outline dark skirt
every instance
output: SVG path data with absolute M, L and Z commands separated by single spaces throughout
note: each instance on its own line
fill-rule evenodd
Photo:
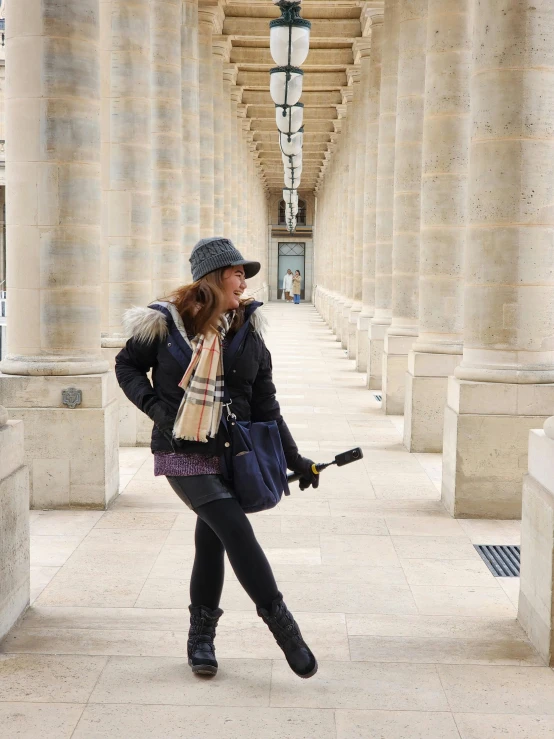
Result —
M 225 481 L 221 475 L 211 474 L 201 474 L 203 475 L 183 476 L 166 476 L 168 481 L 172 488 L 186 505 L 193 511 L 199 507 L 207 503 L 222 499 L 234 498 L 235 496 L 232 489 L 229 484 Z

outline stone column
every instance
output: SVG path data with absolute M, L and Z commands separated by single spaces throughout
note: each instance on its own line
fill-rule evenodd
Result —
M 381 389 L 382 383 L 383 350 L 385 333 L 392 320 L 392 253 L 394 198 L 394 176 L 396 129 L 399 27 L 398 4 L 400 0 L 386 0 L 384 10 L 384 26 L 383 31 L 381 85 L 379 99 L 379 127 L 376 196 L 376 243 L 375 266 L 375 311 L 369 327 L 369 339 L 367 383 L 369 389 Z
M 352 255 L 352 263 L 351 276 L 348 281 L 349 297 L 353 301 L 347 317 L 348 325 L 347 351 L 349 359 L 356 359 L 357 343 L 357 323 L 362 307 L 363 223 L 362 219 L 363 207 L 363 158 L 365 141 L 362 135 L 364 128 L 360 120 L 362 113 L 362 91 L 359 60 L 358 64 L 351 70 L 353 94 L 350 113 L 351 119 L 349 127 L 350 191 L 350 196 L 347 202 L 348 212 L 348 222 L 349 248 Z
M 461 359 L 463 322 L 463 286 L 462 273 L 467 217 L 467 188 L 470 130 L 470 79 L 472 44 L 472 0 L 429 0 L 427 40 L 425 111 L 423 137 L 419 312 L 420 316 L 419 338 L 409 355 L 405 407 L 404 443 L 408 450 L 416 452 L 441 452 L 448 376 L 453 374 Z
M 199 26 L 199 94 L 200 112 L 199 116 L 200 124 L 200 237 L 205 238 L 215 235 L 214 224 L 214 112 L 213 87 L 214 73 L 213 67 L 214 61 L 212 42 L 214 29 L 220 23 L 222 11 L 218 3 L 213 0 L 199 0 L 198 18 Z
M 236 181 L 235 172 L 233 168 L 233 145 L 234 141 L 233 123 L 234 119 L 233 112 L 233 105 L 231 95 L 231 91 L 235 86 L 238 69 L 236 65 L 232 64 L 226 64 L 224 68 L 224 104 L 225 106 L 224 117 L 225 128 L 224 133 L 224 233 L 226 237 L 233 239 L 233 186 Z M 235 208 L 236 206 L 236 193 L 235 195 Z
M 133 305 L 147 305 L 153 298 L 152 282 L 151 215 L 152 211 L 151 190 L 152 176 L 151 119 L 151 6 L 147 0 L 107 0 L 100 3 L 101 23 L 101 56 L 102 218 L 103 311 L 102 330 L 103 356 L 114 366 L 115 357 L 126 342 L 122 326 L 123 313 Z M 119 413 L 119 438 L 121 446 L 136 446 L 139 437 L 147 438 L 151 431 L 151 423 L 126 397 L 118 387 Z
M 481 0 L 474 24 L 468 226 L 464 274 L 464 357 L 449 382 L 444 435 L 443 500 L 449 511 L 459 517 L 517 518 L 521 512 L 521 478 L 527 463 L 527 439 L 529 430 L 540 427 L 554 406 L 554 207 L 554 95 L 554 18 L 550 4 L 538 4 L 532 1 Z
M 30 565 L 29 542 L 29 478 L 28 469 L 24 465 L 24 430 L 22 421 L 9 421 L 6 409 L 0 406 L 0 502 L 0 570 L 1 576 L 0 599 L 0 639 L 4 638 L 28 606 L 30 599 L 30 580 L 29 573 Z
M 523 490 L 521 536 L 521 571 L 518 618 L 533 645 L 547 665 L 554 666 L 554 443 L 554 416 L 544 423 L 544 429 L 530 431 L 528 472 L 523 479 Z
M 0 402 L 9 409 L 11 417 L 25 421 L 25 461 L 31 472 L 31 505 L 36 508 L 89 507 L 103 508 L 118 493 L 118 435 L 114 377 L 101 353 L 101 241 L 99 0 L 68 0 L 63 3 L 41 3 L 36 0 L 22 0 L 7 6 L 6 138 L 11 142 L 6 153 L 7 187 L 7 261 L 10 313 L 8 352 L 0 367 Z
M 165 297 L 181 284 L 184 271 L 182 243 L 182 188 L 183 176 L 182 165 L 181 58 L 181 36 L 182 0 L 151 0 L 152 23 L 151 28 L 151 84 L 152 108 L 152 297 Z
M 183 0 L 183 12 L 181 30 L 181 76 L 182 98 L 181 110 L 182 116 L 183 168 L 183 268 L 182 281 L 186 283 L 191 280 L 189 258 L 191 250 L 200 237 L 200 131 L 199 108 L 199 58 L 198 29 L 198 0 Z
M 230 95 L 231 93 L 231 139 L 232 157 L 231 180 L 231 238 L 234 244 L 238 244 L 238 237 L 239 209 L 241 201 L 239 190 L 239 132 L 238 105 L 241 101 L 242 97 L 242 89 L 231 84 Z
M 348 110 L 346 124 L 347 131 L 345 138 L 348 162 L 347 197 L 343 205 L 345 212 L 346 227 L 345 232 L 346 266 L 345 285 L 345 303 L 343 307 L 343 326 L 341 339 L 343 348 L 347 350 L 349 360 L 355 358 L 355 347 L 357 316 L 361 309 L 361 272 L 359 281 L 360 291 L 360 300 L 356 304 L 354 288 L 355 254 L 356 249 L 355 236 L 355 211 L 357 158 L 356 157 L 356 115 L 359 92 L 359 70 L 353 67 L 348 70 L 348 76 L 351 81 L 350 87 L 342 92 L 347 102 Z
M 399 52 L 395 156 L 392 273 L 392 322 L 386 333 L 384 344 L 383 373 L 383 408 L 387 414 L 403 414 L 404 409 L 406 374 L 408 366 L 408 353 L 418 333 L 419 291 L 419 269 L 422 143 L 425 83 L 425 66 L 427 26 L 427 0 L 399 0 Z
M 358 339 L 357 370 L 367 373 L 368 365 L 369 339 L 369 325 L 375 309 L 375 269 L 376 247 L 376 205 L 380 93 L 381 79 L 382 34 L 383 20 L 382 13 L 371 16 L 371 45 L 365 49 L 366 53 L 365 59 L 362 51 L 362 74 L 364 74 L 363 65 L 367 66 L 367 97 L 364 115 L 365 127 L 364 178 L 363 251 L 363 301 L 362 311 L 358 323 Z
M 213 111 L 214 119 L 213 123 L 214 133 L 214 235 L 223 236 L 225 229 L 225 215 L 224 210 L 225 202 L 225 111 L 223 73 L 224 66 L 229 60 L 229 56 L 231 41 L 228 36 L 218 35 L 213 35 L 213 72 L 212 83 Z

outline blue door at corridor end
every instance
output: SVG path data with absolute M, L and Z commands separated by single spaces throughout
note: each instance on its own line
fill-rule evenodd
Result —
M 283 278 L 289 268 L 293 274 L 296 270 L 300 271 L 302 277 L 301 290 L 301 299 L 305 298 L 305 242 L 279 242 L 278 247 L 278 299 L 282 298 L 282 292 Z

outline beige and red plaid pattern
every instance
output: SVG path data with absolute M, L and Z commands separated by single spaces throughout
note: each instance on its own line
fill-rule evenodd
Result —
M 227 320 L 223 317 L 218 329 L 205 335 L 201 334 L 190 340 L 193 355 L 189 365 L 179 385 L 185 392 L 174 424 L 173 435 L 178 439 L 205 443 L 216 436 L 221 419 L 224 388 L 222 348 L 222 339 L 228 327 Z

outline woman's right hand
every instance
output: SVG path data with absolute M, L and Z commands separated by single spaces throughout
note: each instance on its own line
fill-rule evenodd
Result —
M 305 490 L 311 486 L 315 489 L 317 489 L 319 485 L 319 474 L 313 472 L 313 467 L 314 463 L 313 460 L 304 457 L 299 454 L 292 465 L 288 465 L 291 470 L 297 474 L 301 475 L 299 482 L 299 486 L 301 490 Z
M 173 438 L 174 415 L 167 406 L 156 398 L 146 400 L 143 409 L 144 411 L 154 423 L 168 442 L 173 446 L 175 441 Z

